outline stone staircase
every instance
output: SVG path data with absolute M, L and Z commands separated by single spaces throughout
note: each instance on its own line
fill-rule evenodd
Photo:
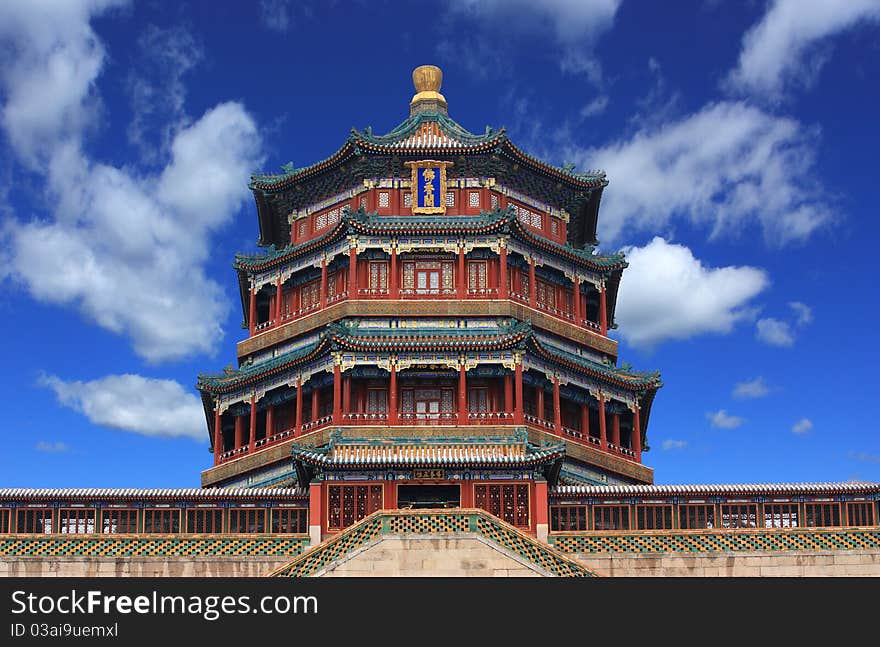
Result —
M 273 577 L 334 576 L 540 576 L 595 577 L 596 573 L 563 552 L 517 529 L 485 511 L 477 509 L 421 509 L 417 510 L 380 510 L 318 545 L 311 548 L 288 563 L 267 574 Z

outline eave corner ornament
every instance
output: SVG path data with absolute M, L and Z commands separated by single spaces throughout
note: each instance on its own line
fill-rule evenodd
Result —
M 407 162 L 404 164 L 412 169 L 412 213 L 417 214 L 446 214 L 446 194 L 447 184 L 446 169 L 454 163 L 445 161 L 426 160 L 426 161 Z

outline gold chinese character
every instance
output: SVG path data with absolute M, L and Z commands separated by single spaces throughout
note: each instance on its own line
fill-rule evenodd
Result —
M 432 182 L 436 176 L 432 168 L 428 168 L 423 171 L 424 189 L 424 206 L 435 206 L 434 189 Z

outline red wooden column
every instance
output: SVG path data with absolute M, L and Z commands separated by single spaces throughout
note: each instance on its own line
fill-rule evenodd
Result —
M 589 410 L 587 403 L 581 403 L 581 421 L 580 430 L 585 438 L 590 435 Z
M 535 269 L 536 265 L 535 258 L 531 256 L 530 260 L 529 271 L 529 305 L 534 308 L 537 308 L 536 291 L 536 273 Z
M 298 437 L 302 431 L 302 405 L 303 401 L 302 384 L 302 379 L 298 377 L 296 385 L 296 393 L 295 416 L 294 437 Z
M 553 382 L 553 396 L 554 418 L 554 424 L 555 430 L 558 435 L 562 435 L 562 433 L 560 387 L 558 377 L 554 377 Z
M 503 240 L 500 247 L 499 260 L 499 286 L 498 293 L 499 299 L 506 300 L 508 299 L 508 276 L 507 253 L 506 245 Z
M 399 299 L 398 259 L 396 245 L 394 245 L 391 250 L 390 273 L 389 281 L 390 293 L 390 299 Z
M 214 425 L 214 465 L 219 464 L 222 451 L 222 441 L 223 443 L 221 420 L 221 416 L 219 408 L 215 408 Z
M 600 326 L 602 335 L 607 335 L 608 326 L 607 319 L 607 291 L 604 285 L 600 288 L 599 303 Z
M 523 383 L 522 362 L 518 358 L 515 364 L 515 394 L 514 417 L 514 424 L 524 424 L 524 404 Z
M 463 362 L 459 369 L 458 400 L 458 425 L 464 425 L 468 423 L 467 412 L 466 370 Z
M 513 377 L 507 374 L 504 378 L 504 412 L 509 414 L 513 412 L 514 405 L 513 398 Z
M 253 336 L 255 332 L 256 322 L 256 291 L 252 286 L 250 290 L 249 303 L 249 332 L 250 336 Z
M 321 273 L 320 296 L 320 302 L 319 304 L 321 309 L 325 308 L 327 303 L 327 262 L 326 257 L 323 257 L 321 265 Z
M 343 379 L 343 392 L 342 401 L 343 415 L 352 413 L 351 394 L 351 377 L 346 375 Z
M 607 450 L 606 416 L 605 415 L 605 400 L 604 395 L 600 394 L 599 399 L 599 415 L 600 435 L 601 447 Z
M 244 422 L 243 416 L 235 416 L 234 450 L 237 450 L 241 448 L 243 444 Z
M 536 389 L 536 417 L 540 420 L 544 420 L 545 402 L 544 404 L 545 394 L 544 390 L 542 386 L 538 386 Z
M 274 435 L 274 413 L 275 405 L 268 405 L 266 412 L 266 420 L 265 439 L 269 439 L 270 437 Z
M 334 366 L 333 399 L 333 409 L 332 420 L 333 424 L 341 424 L 342 416 L 342 387 L 341 364 L 337 362 Z
M 392 363 L 390 369 L 389 400 L 388 421 L 389 425 L 397 425 L 399 422 L 398 411 L 398 389 L 396 363 Z
M 466 285 L 465 260 L 464 247 L 459 245 L 458 252 L 458 276 L 457 295 L 459 299 L 466 299 Z
M 635 459 L 640 462 L 641 458 L 641 436 L 640 413 L 640 408 L 637 402 L 633 412 L 633 424 L 631 445 L 632 449 L 635 454 Z
M 351 246 L 349 252 L 349 269 L 348 271 L 349 277 L 348 299 L 355 299 L 358 297 L 357 290 L 357 250 L 356 246 Z
M 257 417 L 256 402 L 256 396 L 254 395 L 251 399 L 250 417 L 249 424 L 249 453 L 253 453 L 255 451 L 256 421 Z
M 611 441 L 615 447 L 620 448 L 621 444 L 620 439 L 620 417 L 618 413 L 614 413 L 612 416 L 612 425 Z
M 535 530 L 537 538 L 542 541 L 547 541 L 549 532 L 548 518 L 549 514 L 548 495 L 548 484 L 543 477 L 535 480 Z
M 311 421 L 315 421 L 319 417 L 318 412 L 319 412 L 320 396 L 319 394 L 320 390 L 315 383 L 312 390 L 311 411 Z
M 581 307 L 580 292 L 580 279 L 576 276 L 574 279 L 572 300 L 574 309 L 573 316 L 574 316 L 576 325 L 582 325 Z
M 311 545 L 317 545 L 321 540 L 323 521 L 322 488 L 322 484 L 316 481 L 311 483 L 309 487 L 309 532 Z
M 282 301 L 282 280 L 280 275 L 276 283 L 275 308 L 274 318 L 275 320 L 275 326 L 281 325 Z

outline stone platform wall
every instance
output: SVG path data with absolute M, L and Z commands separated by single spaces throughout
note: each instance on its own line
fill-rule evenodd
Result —
M 602 575 L 613 577 L 825 577 L 829 576 L 846 577 L 880 577 L 880 551 L 854 551 L 778 552 L 756 551 L 752 552 L 735 552 L 683 554 L 647 554 L 641 555 L 601 553 L 577 554 L 571 555 Z

